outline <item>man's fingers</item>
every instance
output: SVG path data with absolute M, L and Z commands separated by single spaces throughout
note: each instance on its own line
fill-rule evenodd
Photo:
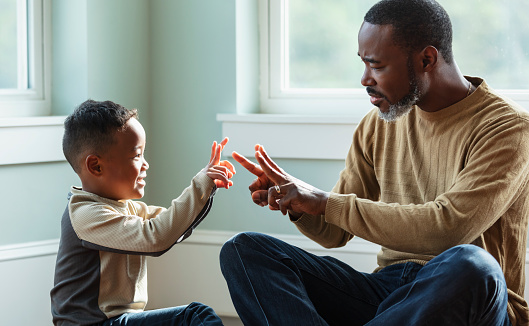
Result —
M 256 152 L 255 156 L 259 164 L 261 169 L 264 173 L 273 183 L 277 184 L 281 184 L 285 183 L 285 179 L 283 175 L 282 175 L 276 170 L 271 167 L 262 155 L 261 152 Z
M 276 187 L 270 187 L 268 190 L 268 205 L 271 210 L 279 210 L 279 206 L 278 201 L 281 197 L 282 199 L 282 195 L 277 192 Z
M 270 157 L 262 145 L 258 145 L 256 146 L 257 150 L 256 151 L 260 152 L 270 167 L 280 173 L 283 173 L 283 171 Z
M 252 162 L 242 155 L 236 152 L 232 152 L 232 157 L 240 164 L 251 173 L 257 176 L 257 177 L 261 177 L 264 174 L 260 166 Z
M 268 190 L 259 190 L 252 192 L 251 196 L 254 203 L 262 207 L 266 206 L 268 203 Z
M 291 209 L 290 205 L 291 199 L 289 196 L 285 196 L 278 200 L 278 204 L 279 208 L 283 215 L 285 215 L 287 214 L 289 209 Z

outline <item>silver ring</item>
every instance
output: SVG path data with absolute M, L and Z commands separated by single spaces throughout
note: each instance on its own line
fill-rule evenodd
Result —
M 281 190 L 280 192 L 280 187 L 277 185 L 275 185 L 275 189 L 278 195 L 279 193 L 280 195 Z

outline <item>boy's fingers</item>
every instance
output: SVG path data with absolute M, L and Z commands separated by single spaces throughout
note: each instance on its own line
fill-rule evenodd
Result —
M 215 184 L 218 188 L 224 188 L 229 189 L 233 184 L 234 183 L 230 180 L 229 180 L 226 182 L 225 182 L 221 180 L 216 180 L 218 179 L 214 180 Z
M 210 159 L 209 163 L 211 164 L 213 162 L 215 155 L 217 144 L 215 140 L 212 145 Z
M 236 173 L 235 169 L 231 162 L 230 162 L 226 160 L 219 162 L 219 165 L 224 166 L 227 168 L 234 174 Z
M 220 143 L 222 149 L 224 148 L 227 143 L 228 143 L 229 139 L 228 137 L 225 137 Z
M 217 144 L 215 151 L 215 157 L 214 155 L 213 165 L 218 165 L 220 161 L 221 154 L 222 148 L 220 144 Z

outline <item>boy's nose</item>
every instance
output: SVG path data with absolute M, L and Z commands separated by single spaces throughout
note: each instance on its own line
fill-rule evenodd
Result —
M 146 170 L 149 168 L 149 164 L 148 163 L 144 158 L 143 162 L 142 169 Z

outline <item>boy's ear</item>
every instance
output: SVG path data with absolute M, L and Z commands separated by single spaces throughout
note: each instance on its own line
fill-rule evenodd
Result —
M 89 173 L 94 176 L 100 176 L 102 173 L 102 169 L 100 157 L 96 155 L 91 154 L 86 157 L 85 161 L 85 165 Z

